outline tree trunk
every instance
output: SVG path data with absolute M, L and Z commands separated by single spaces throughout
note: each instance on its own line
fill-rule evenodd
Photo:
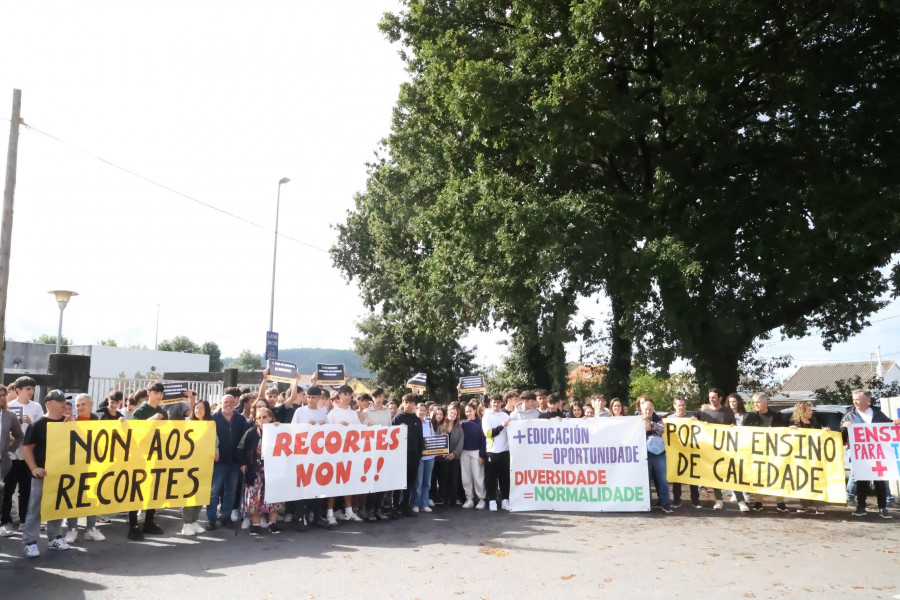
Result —
M 630 316 L 627 312 L 626 303 L 617 297 L 611 296 L 612 315 L 610 333 L 610 346 L 611 350 L 608 370 L 603 379 L 602 384 L 603 393 L 607 396 L 607 402 L 617 396 L 626 407 L 629 403 L 630 376 L 632 365 L 632 341 L 628 334 L 629 327 L 627 325 Z
M 695 356 L 692 361 L 694 367 L 699 388 L 698 407 L 707 401 L 708 390 L 713 387 L 718 388 L 726 395 L 736 392 L 739 381 L 739 374 L 738 365 L 742 352 L 711 344 L 709 347 L 711 351 Z

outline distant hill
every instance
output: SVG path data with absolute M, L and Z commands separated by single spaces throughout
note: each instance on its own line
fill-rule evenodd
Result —
M 296 364 L 300 373 L 310 374 L 315 371 L 317 363 L 344 364 L 346 369 L 352 378 L 369 378 L 374 377 L 374 373 L 362 367 L 362 357 L 351 350 L 311 348 L 291 348 L 287 349 L 279 349 L 279 359 Z M 230 357 L 222 360 L 226 366 L 236 358 Z M 265 363 L 263 355 L 258 355 L 261 360 Z

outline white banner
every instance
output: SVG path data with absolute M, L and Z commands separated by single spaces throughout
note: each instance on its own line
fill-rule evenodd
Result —
M 876 424 L 852 424 L 848 426 L 848 438 L 851 457 L 851 467 L 854 478 L 859 481 L 891 480 L 890 481 L 900 480 L 900 426 L 896 426 L 891 423 L 880 423 Z
M 511 421 L 508 427 L 511 470 L 510 502 L 512 511 L 546 510 L 591 512 L 614 511 L 650 511 L 650 498 L 645 431 L 641 417 L 619 417 L 615 418 Z
M 394 427 L 291 424 L 266 424 L 263 429 L 262 446 L 265 465 L 265 501 L 270 503 L 321 497 L 332 497 L 406 488 L 406 463 L 407 431 L 405 426 Z

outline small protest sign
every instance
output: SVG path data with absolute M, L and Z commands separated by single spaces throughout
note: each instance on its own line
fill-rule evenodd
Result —
M 854 478 L 859 481 L 891 481 L 900 480 L 900 426 L 895 426 L 891 423 L 874 423 L 872 424 L 851 424 L 848 428 L 848 438 L 851 455 L 851 467 Z
M 148 509 L 202 505 L 209 502 L 215 452 L 216 428 L 212 421 L 76 421 L 48 424 L 46 470 L 40 516 L 46 520 Z
M 484 376 L 477 375 L 479 376 L 465 376 L 460 378 L 459 383 L 459 393 L 464 395 L 467 394 L 482 394 L 486 392 L 486 386 Z
M 329 364 L 317 363 L 317 384 L 325 386 L 335 386 L 345 384 L 345 369 L 343 364 Z
M 427 384 L 427 375 L 424 373 L 416 373 L 411 379 L 407 381 L 406 386 L 411 389 L 413 393 L 420 394 L 424 392 L 426 388 Z
M 19 422 L 22 423 L 22 419 L 24 411 L 23 407 L 19 406 L 8 406 L 7 409 L 11 411 L 14 415 L 15 414 Z
M 273 381 L 287 383 L 293 383 L 296 381 L 297 367 L 295 364 L 283 361 L 271 359 L 267 361 L 267 366 L 269 373 L 268 380 Z
M 164 386 L 163 399 L 160 403 L 162 405 L 170 404 L 178 402 L 187 402 L 188 398 L 186 393 L 188 389 L 188 382 L 164 382 L 163 385 Z
M 425 436 L 424 437 L 425 448 L 423 452 L 423 456 L 432 456 L 449 454 L 449 435 L 445 434 L 439 434 L 441 435 Z

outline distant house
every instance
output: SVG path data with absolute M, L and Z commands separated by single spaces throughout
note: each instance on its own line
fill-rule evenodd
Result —
M 875 376 L 877 363 L 873 362 L 849 362 L 847 363 L 834 363 L 803 366 L 783 384 L 779 391 L 779 395 L 789 398 L 812 398 L 816 389 L 837 390 L 835 383 L 842 380 L 850 380 L 857 376 L 864 381 L 868 380 Z M 889 385 L 900 380 L 900 366 L 894 361 L 882 361 L 884 383 Z

